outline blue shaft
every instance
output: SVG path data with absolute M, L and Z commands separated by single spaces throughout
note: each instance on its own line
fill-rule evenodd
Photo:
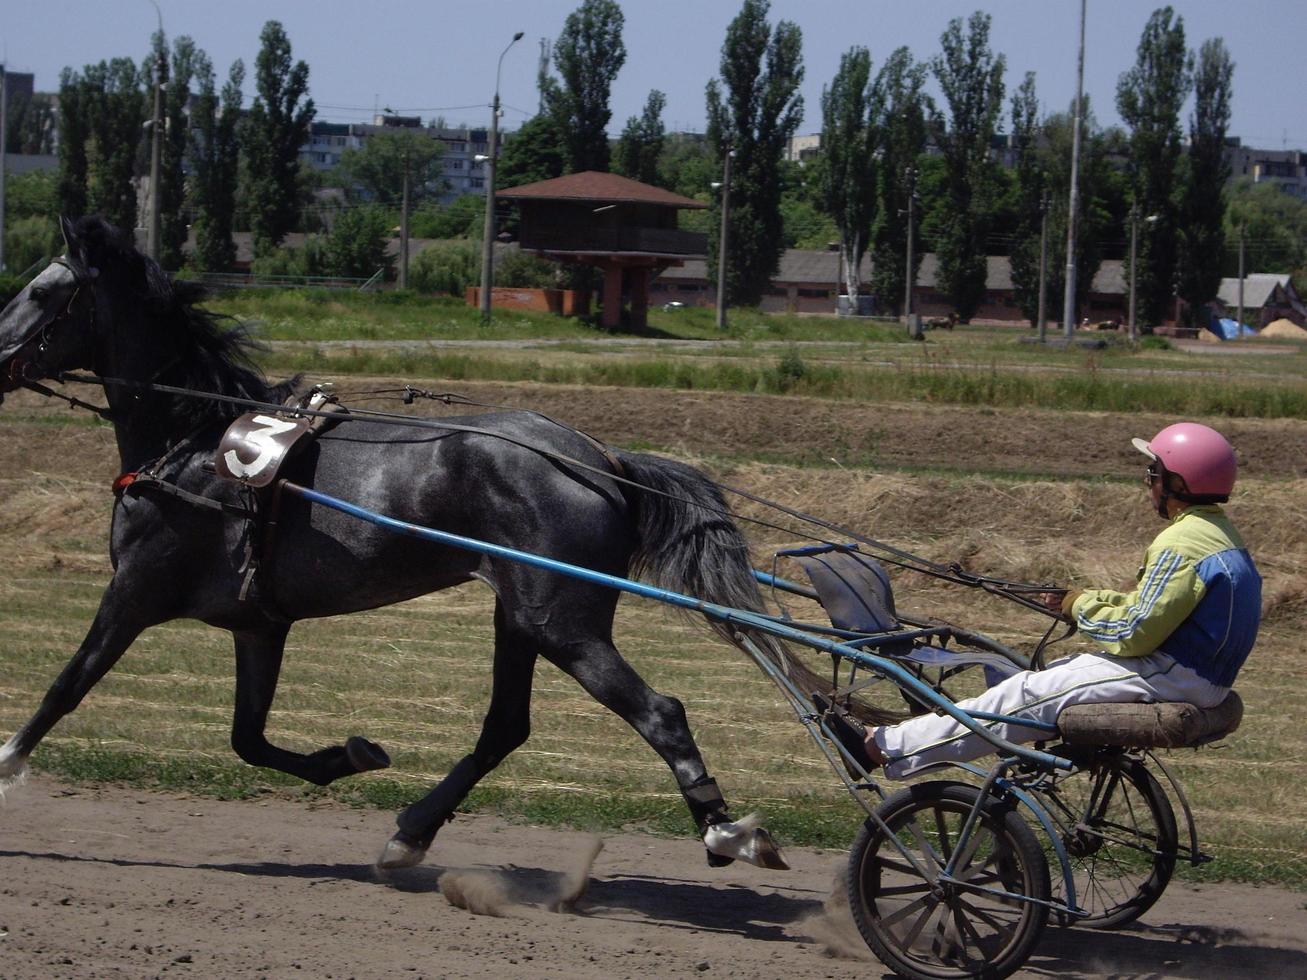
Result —
M 735 624 L 837 655 L 882 675 L 923 699 L 990 743 L 997 749 L 1049 768 L 1072 769 L 1071 761 L 1047 753 L 1022 747 L 996 736 L 971 716 L 897 664 L 887 659 L 860 651 L 852 646 L 813 636 L 765 615 L 715 604 L 654 586 L 496 544 L 391 518 L 289 481 L 283 481 L 282 489 L 311 501 L 396 532 L 473 552 L 533 566 L 697 612 L 715 620 Z

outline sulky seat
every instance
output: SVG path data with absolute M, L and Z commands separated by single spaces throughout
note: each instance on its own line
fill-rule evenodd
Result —
M 1180 702 L 1083 704 L 1069 706 L 1058 715 L 1057 723 L 1063 740 L 1070 745 L 1100 746 L 1118 746 L 1136 748 L 1178 748 L 1198 746 L 1226 736 L 1238 729 L 1243 713 L 1243 702 L 1233 689 L 1220 704 L 1206 709 Z

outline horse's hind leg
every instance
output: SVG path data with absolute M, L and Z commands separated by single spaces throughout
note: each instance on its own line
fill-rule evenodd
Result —
M 421 861 L 440 827 L 451 818 L 456 808 L 481 778 L 491 771 L 508 755 L 528 739 L 530 728 L 530 701 L 538 637 L 510 623 L 504 612 L 502 602 L 497 600 L 495 610 L 495 643 L 492 698 L 477 743 L 472 753 L 463 757 L 432 791 L 400 813 L 397 819 L 398 831 L 387 844 L 377 863 L 383 869 L 414 866 Z
M 122 589 L 111 582 L 105 592 L 94 620 L 80 647 L 50 687 L 32 718 L 0 748 L 0 791 L 22 776 L 31 753 L 58 721 L 76 708 L 87 694 L 117 662 L 129 646 L 152 621 L 141 616 L 135 603 L 124 600 Z
M 270 625 L 260 630 L 235 632 L 236 674 L 236 693 L 231 742 L 233 748 L 242 760 L 250 764 L 282 771 L 318 785 L 326 785 L 344 776 L 389 766 L 390 760 L 381 746 L 355 735 L 343 745 L 327 747 L 311 754 L 297 753 L 272 745 L 265 736 L 267 718 L 276 690 L 289 625 Z

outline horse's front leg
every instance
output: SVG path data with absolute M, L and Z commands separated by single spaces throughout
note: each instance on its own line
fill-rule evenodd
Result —
M 119 660 L 121 656 L 142 631 L 156 620 L 144 616 L 114 580 L 107 587 L 92 625 L 79 648 L 51 686 L 31 719 L 12 736 L 0 750 L 0 792 L 20 779 L 25 771 L 28 757 L 59 720 L 75 709 L 87 694 Z
M 344 745 L 331 746 L 310 754 L 297 753 L 272 745 L 265 736 L 267 718 L 277 687 L 288 626 L 272 625 L 261 630 L 235 632 L 236 672 L 236 692 L 231 744 L 241 759 L 249 764 L 279 770 L 318 785 L 326 785 L 341 777 L 390 766 L 390 758 L 380 746 L 359 736 L 351 736 Z

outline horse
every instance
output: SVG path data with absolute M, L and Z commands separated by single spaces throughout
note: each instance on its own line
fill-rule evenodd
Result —
M 280 501 L 273 557 L 260 566 L 256 590 L 248 590 L 239 543 L 252 535 L 240 485 L 214 475 L 214 454 L 241 401 L 280 403 L 300 386 L 300 378 L 272 383 L 254 364 L 258 344 L 244 326 L 204 309 L 199 285 L 170 278 L 122 232 L 95 216 L 60 221 L 66 249 L 0 312 L 0 397 L 80 369 L 102 380 L 123 474 L 150 473 L 148 481 L 117 480 L 109 547 L 113 572 L 84 640 L 26 723 L 0 748 L 0 789 L 22 777 L 30 754 L 61 718 L 72 712 L 145 629 L 177 618 L 192 618 L 233 634 L 236 672 L 231 747 L 246 764 L 278 770 L 317 785 L 391 765 L 384 748 L 360 735 L 306 754 L 276 746 L 265 734 L 289 629 L 298 620 L 368 610 L 480 579 L 495 593 L 492 693 L 478 739 L 435 787 L 401 811 L 377 862 L 384 869 L 421 863 L 438 832 L 475 785 L 529 737 L 529 699 L 537 658 L 553 663 L 629 724 L 668 765 L 714 866 L 740 858 L 768 868 L 785 864 L 769 834 L 751 821 L 734 822 L 691 734 L 682 702 L 651 689 L 613 645 L 616 591 L 525 565 L 394 534 L 289 494 Z M 726 512 L 721 492 L 700 470 L 672 460 L 610 447 L 535 412 L 510 411 L 402 425 L 361 417 L 332 427 L 284 465 L 283 477 L 372 511 L 615 575 L 640 574 L 663 587 L 737 609 L 763 609 L 744 537 Z M 819 688 L 823 683 L 769 637 L 755 635 L 756 648 Z M 224 401 L 184 397 L 179 388 L 228 398 Z M 713 627 L 738 647 L 743 641 L 724 623 Z

